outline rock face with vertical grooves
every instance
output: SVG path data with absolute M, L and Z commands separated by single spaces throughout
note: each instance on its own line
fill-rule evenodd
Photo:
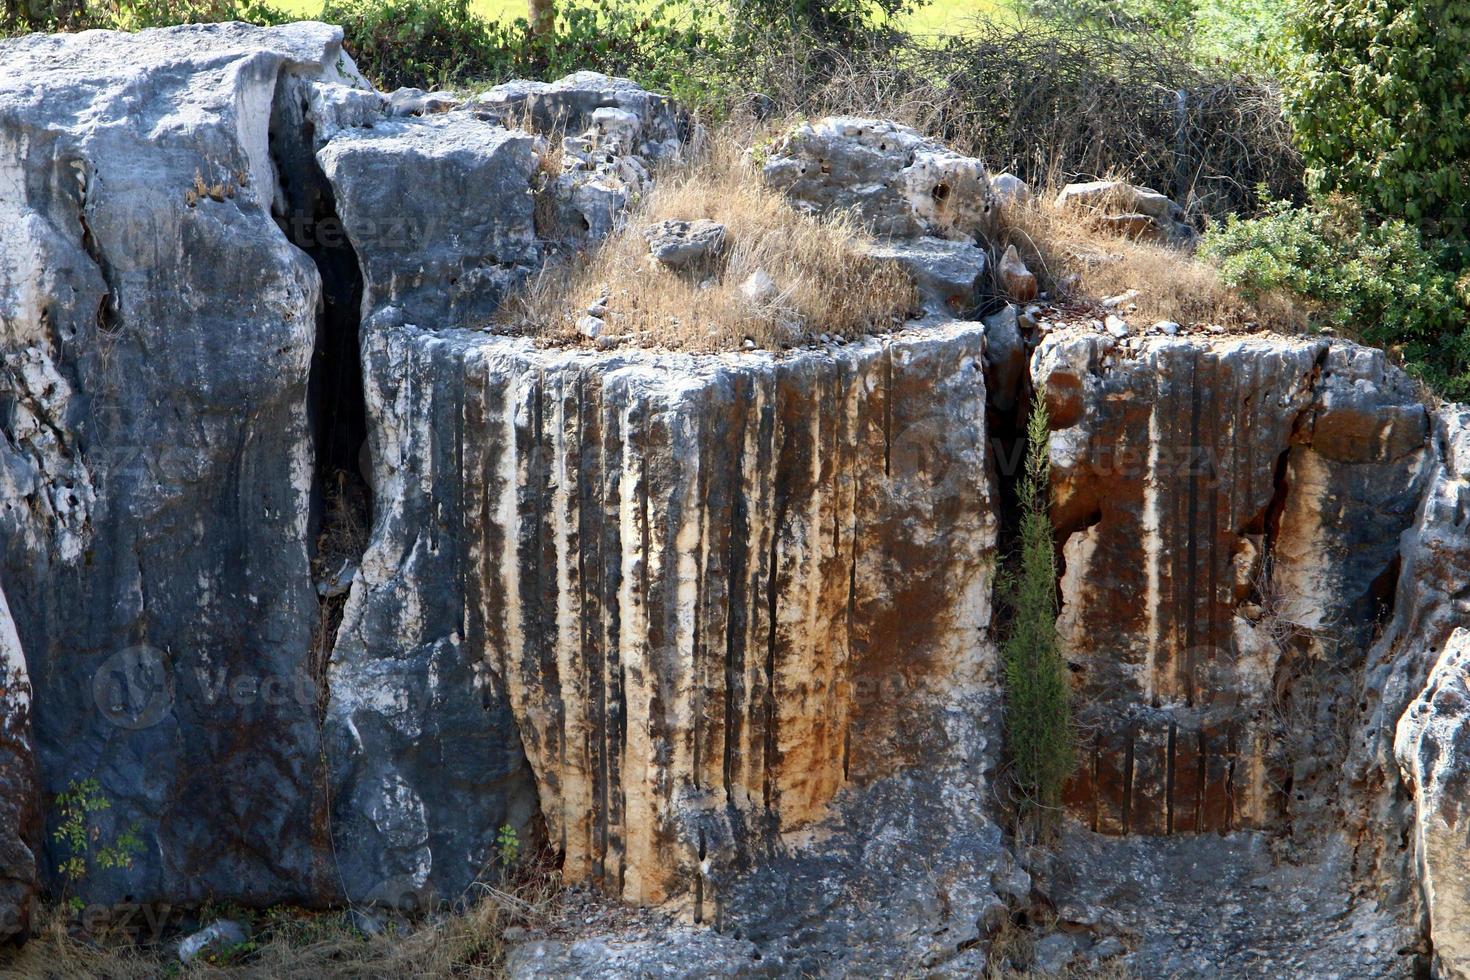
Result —
M 1411 524 L 1427 461 L 1428 417 L 1407 379 L 1366 349 L 1314 340 L 1212 341 L 1155 338 L 1135 354 L 1102 336 L 1048 340 L 1037 353 L 1034 374 L 1046 394 L 1053 421 L 1054 514 L 1063 546 L 1061 630 L 1078 673 L 1076 691 L 1084 726 L 1095 733 L 1068 794 L 1074 812 L 1098 832 L 1155 834 L 1281 826 L 1293 810 L 1289 785 L 1315 778 L 1333 762 L 1314 757 L 1335 720 L 1305 715 L 1290 736 L 1308 744 L 1285 744 L 1276 739 L 1283 695 L 1309 696 L 1311 663 L 1330 657 L 1340 671 L 1360 670 L 1367 634 L 1394 573 L 1399 535 Z
M 987 627 L 996 530 L 987 475 L 982 326 L 958 324 L 781 358 L 560 354 L 505 340 L 481 347 L 467 372 L 483 378 L 483 402 L 466 403 L 468 491 L 483 519 L 469 576 L 481 589 L 467 632 L 480 633 L 508 689 L 538 784 L 543 814 L 570 880 L 592 879 L 635 903 L 714 902 L 700 864 L 729 865 L 820 819 L 837 791 L 925 761 L 927 698 L 957 700 L 993 691 L 993 656 L 977 639 Z
M 804 125 L 778 144 L 765 176 L 809 212 L 854 207 L 921 283 L 931 319 L 858 342 L 714 355 L 551 346 L 482 329 L 509 291 L 556 258 L 607 235 L 691 133 L 669 100 L 598 74 L 503 86 L 470 101 L 373 91 L 323 24 L 259 29 L 236 24 L 0 41 L 0 850 L 0 939 L 24 933 L 33 897 L 57 894 L 56 794 L 91 778 L 111 806 L 95 820 L 100 839 L 136 824 L 144 853 L 69 887 L 84 900 L 435 903 L 458 898 L 497 862 L 501 827 L 557 856 L 567 877 L 714 929 L 672 957 L 658 935 L 600 946 L 546 939 L 514 958 L 523 975 L 616 969 L 786 975 L 961 975 L 986 969 L 994 930 L 1046 903 L 1064 931 L 1045 940 L 1053 959 L 1123 956 L 1139 974 L 1399 975 L 1420 964 L 1465 976 L 1466 627 L 1470 625 L 1470 414 L 1460 405 L 1427 410 L 1412 384 L 1376 350 L 1304 336 L 1114 338 L 1039 327 L 1010 306 L 976 324 L 946 319 L 992 308 L 983 237 L 995 207 L 984 166 L 890 122 L 841 118 Z M 1064 566 L 1061 621 L 1087 744 L 1057 852 L 1017 848 L 1003 835 L 1002 706 L 989 599 L 1011 490 L 1010 449 L 1036 385 L 1053 414 L 1054 509 Z
M 374 501 L 374 530 L 347 604 L 332 658 L 325 738 L 334 782 L 336 853 L 345 889 L 355 899 L 417 904 L 459 894 L 496 863 L 496 834 L 507 824 L 530 846 L 543 813 L 522 743 L 539 736 L 518 728 L 479 608 L 503 583 L 480 554 L 500 504 L 485 497 L 487 454 L 509 421 L 498 380 L 486 374 L 483 349 L 490 337 L 465 328 L 482 326 L 510 288 L 538 268 L 547 251 L 605 234 L 655 161 L 669 158 L 678 146 L 676 118 L 667 101 L 620 80 L 583 72 L 555 85 L 513 85 L 496 88 L 475 106 L 432 116 L 382 119 L 369 128 L 314 123 L 317 160 L 362 273 L 361 357 Z M 565 153 L 563 173 L 538 186 L 545 139 L 500 125 L 523 115 L 546 126 L 587 126 L 569 136 L 601 162 L 595 167 Z M 539 632 L 526 642 L 551 642 Z M 308 105 L 309 118 L 326 99 Z M 559 628 L 553 621 L 526 629 Z

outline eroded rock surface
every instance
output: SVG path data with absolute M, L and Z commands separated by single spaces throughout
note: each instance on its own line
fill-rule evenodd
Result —
M 441 903 L 496 866 L 501 827 L 558 856 L 567 879 L 681 918 L 664 933 L 537 939 L 511 959 L 517 974 L 967 975 L 990 967 L 994 930 L 1046 904 L 1060 916 L 1045 963 L 1124 956 L 1136 972 L 1408 975 L 1420 954 L 1463 974 L 1464 627 L 1470 617 L 1470 418 L 1456 405 L 1432 413 L 1381 352 L 1318 338 L 1092 335 L 1042 330 L 1032 310 L 996 309 L 985 249 L 995 190 L 983 165 L 891 122 L 836 118 L 802 126 L 772 149 L 765 176 L 807 211 L 854 208 L 919 282 L 929 317 L 883 338 L 717 355 L 548 346 L 482 329 L 510 290 L 556 258 L 604 237 L 694 134 L 676 106 L 628 82 L 583 72 L 557 83 L 513 83 L 466 102 L 446 93 L 378 93 L 355 74 L 335 29 L 307 24 L 269 30 L 230 25 L 0 42 L 0 513 L 0 929 L 20 929 L 31 892 L 56 864 L 49 799 L 89 777 L 110 802 L 100 834 L 137 824 L 146 852 L 85 882 L 87 900 Z M 1014 852 L 998 806 L 1001 704 L 990 602 L 1020 424 L 1035 387 L 1050 406 L 1062 618 L 1087 743 L 1058 857 Z M 1177 211 L 1140 190 L 1125 213 L 1167 231 Z
M 1401 771 L 1415 800 L 1414 847 L 1418 872 L 1437 964 L 1443 977 L 1470 977 L 1470 867 L 1467 863 L 1467 793 L 1470 789 L 1470 631 L 1460 628 L 1450 636 L 1432 670 L 1425 687 L 1399 721 L 1395 748 Z
M 186 902 L 227 895 L 250 901 L 319 900 L 333 891 L 318 847 L 323 799 L 315 716 L 316 684 L 308 660 L 316 603 L 308 569 L 313 457 L 307 399 L 320 280 L 312 261 L 289 242 L 271 213 L 279 185 L 269 126 L 278 83 L 291 76 L 347 81 L 339 29 L 309 23 L 265 31 L 234 24 L 135 34 L 32 35 L 0 44 L 0 222 L 7 230 L 0 256 L 0 538 L 4 585 L 34 691 L 34 734 L 41 778 L 48 797 L 93 777 L 112 806 L 97 819 L 107 840 L 136 821 L 146 849 L 129 868 L 95 872 L 80 887 L 86 899 Z
M 1291 815 L 1292 787 L 1339 763 L 1314 742 L 1332 738 L 1342 714 L 1312 715 L 1330 693 L 1310 688 L 1312 669 L 1325 660 L 1342 674 L 1361 670 L 1362 651 L 1394 573 L 1399 535 L 1411 524 L 1427 466 L 1428 418 L 1408 379 L 1366 349 L 1306 339 L 1212 341 L 1156 338 L 1132 349 L 1096 335 L 1047 340 L 1036 355 L 1035 375 L 1053 418 L 1054 515 L 1064 548 L 1061 628 L 1072 661 L 1081 667 L 1075 686 L 1082 724 L 1097 733 L 1068 796 L 1086 824 L 1104 833 L 1164 833 L 1278 826 Z M 1292 695 L 1310 704 L 1284 734 L 1276 729 Z
M 962 155 L 910 128 L 889 121 L 851 117 L 830 117 L 798 127 L 773 145 L 763 171 L 767 183 L 785 192 L 798 206 L 818 214 L 852 210 L 878 235 L 908 238 L 929 235 L 960 241 L 969 240 L 991 228 L 997 205 L 982 161 Z

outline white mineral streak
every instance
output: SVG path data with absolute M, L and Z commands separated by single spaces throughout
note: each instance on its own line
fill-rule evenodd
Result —
M 645 879 L 645 872 L 652 872 L 654 819 L 650 796 L 656 785 L 658 762 L 655 753 L 659 748 L 651 737 L 654 652 L 650 647 L 647 584 L 653 580 L 656 549 L 654 524 L 648 520 L 643 503 L 648 492 L 646 467 L 650 464 L 646 456 L 649 404 L 636 396 L 631 396 L 619 421 L 624 448 L 619 515 L 622 548 L 622 577 L 619 599 L 621 633 L 618 646 L 623 655 L 626 739 L 624 750 L 624 786 L 625 853 L 622 874 L 624 896 L 634 901 L 654 901 L 655 881 Z
M 1145 703 L 1152 703 L 1157 695 L 1156 671 L 1160 641 L 1160 618 L 1162 598 L 1161 583 L 1162 564 L 1165 559 L 1163 538 L 1160 525 L 1159 482 L 1161 475 L 1159 471 L 1161 440 L 1159 409 L 1156 404 L 1149 414 L 1149 434 L 1147 470 L 1143 483 L 1143 503 L 1141 521 L 1143 536 L 1142 548 L 1147 577 L 1146 593 L 1144 597 L 1146 620 L 1146 656 L 1143 673 L 1143 698 Z
M 1335 607 L 1337 564 L 1319 560 L 1330 544 L 1326 528 L 1333 525 L 1341 526 L 1343 501 L 1334 501 L 1331 491 L 1332 475 L 1324 460 L 1314 452 L 1292 452 L 1288 466 L 1287 480 L 1291 489 L 1280 525 L 1287 531 L 1276 541 L 1274 570 L 1271 585 L 1274 592 L 1275 614 L 1284 622 L 1305 630 L 1322 630 L 1329 625 L 1324 618 Z
M 7 727 L 28 707 L 30 700 L 30 688 L 26 662 L 17 632 L 4 592 L 0 588 L 0 707 L 5 708 L 0 719 Z

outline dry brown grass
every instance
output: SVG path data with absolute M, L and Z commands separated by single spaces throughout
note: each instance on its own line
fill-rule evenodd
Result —
M 1088 963 L 1079 958 L 1056 973 L 1043 973 L 1033 966 L 1035 945 L 1055 927 L 1055 921 L 1041 921 L 1033 928 L 1023 928 L 1007 920 L 990 938 L 987 968 L 981 980 L 1083 980 L 1131 980 L 1134 976 L 1120 959 L 1115 958 L 1097 963 Z
M 1250 299 L 1224 284 L 1213 266 L 1178 248 L 1129 239 L 1102 226 L 1083 210 L 1055 204 L 1056 190 L 1040 191 L 1030 202 L 1005 208 L 992 244 L 996 258 L 1012 243 L 1052 297 L 1088 304 L 1136 289 L 1136 310 L 1128 317 L 1136 324 L 1168 319 L 1184 326 L 1217 325 L 1232 329 L 1261 329 L 1293 334 L 1306 328 L 1306 318 L 1298 303 L 1285 295 L 1267 295 Z
M 766 188 L 741 132 L 731 127 L 712 136 L 695 163 L 660 172 L 654 188 L 610 239 L 566 263 L 549 266 L 503 306 L 499 319 L 513 329 L 560 343 L 590 343 L 576 331 L 576 321 L 599 299 L 608 308 L 607 333 L 637 345 L 706 352 L 740 348 L 747 339 L 769 350 L 797 345 L 822 333 L 850 338 L 895 327 L 917 307 L 914 286 L 908 274 L 896 264 L 867 256 L 868 236 L 847 215 L 819 219 L 796 212 L 779 192 Z M 664 219 L 716 220 L 727 227 L 725 254 L 704 279 L 672 272 L 652 262 L 642 229 Z M 779 286 L 779 295 L 756 304 L 745 299 L 739 287 L 758 270 L 764 270 Z
M 435 917 L 366 937 L 353 926 L 349 912 L 314 912 L 296 909 L 274 909 L 254 916 L 234 909 L 227 917 L 254 918 L 254 940 L 244 948 L 230 952 L 225 962 L 180 964 L 175 956 L 177 942 L 146 946 L 131 945 L 104 936 L 81 940 L 69 932 L 66 916 L 56 909 L 46 913 L 36 936 L 17 951 L 0 954 L 0 976 L 22 980 L 70 980 L 81 977 L 135 980 L 163 977 L 298 978 L 306 980 L 333 978 L 494 978 L 505 976 L 506 930 L 513 926 L 538 928 L 550 921 L 561 893 L 558 876 L 538 873 L 527 875 L 507 889 L 479 885 L 476 902 L 464 912 Z

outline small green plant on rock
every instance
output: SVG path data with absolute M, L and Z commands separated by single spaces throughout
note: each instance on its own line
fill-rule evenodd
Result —
M 1006 741 L 1017 800 L 1017 830 L 1030 827 L 1038 837 L 1059 811 L 1062 789 L 1075 767 L 1075 742 L 1071 717 L 1069 679 L 1057 630 L 1056 563 L 1049 507 L 1049 417 L 1042 393 L 1038 393 L 1027 423 L 1028 447 L 1019 485 L 1020 545 L 1015 567 L 1002 574 L 1000 595 L 1010 618 L 1002 648 L 1006 697 Z
M 519 864 L 521 853 L 521 842 L 515 827 L 508 823 L 500 827 L 497 834 L 496 842 L 503 868 L 513 868 Z
M 101 791 L 100 783 L 94 778 L 71 782 L 68 790 L 58 796 L 57 801 L 61 822 L 54 834 L 55 842 L 65 848 L 69 854 L 57 867 L 68 888 L 78 887 L 92 870 L 130 868 L 135 858 L 144 852 L 144 846 L 137 833 L 139 828 L 134 824 L 110 841 L 104 840 L 102 832 L 92 818 L 97 814 L 111 808 L 111 802 Z M 67 904 L 78 912 L 84 903 L 74 895 Z

